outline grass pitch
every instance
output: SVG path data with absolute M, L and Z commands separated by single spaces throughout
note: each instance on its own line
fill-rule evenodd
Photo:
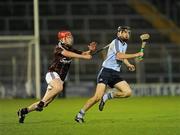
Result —
M 82 124 L 77 123 L 73 120 L 76 114 L 86 101 L 86 98 L 64 99 L 57 99 L 53 102 L 42 112 L 34 112 L 29 114 L 26 118 L 24 124 L 19 124 L 16 112 L 19 108 L 29 105 L 36 100 L 24 99 L 0 100 L 0 134 L 3 135 L 62 135 L 180 135 L 180 97 L 133 97 L 131 98 L 123 99 L 119 99 L 108 101 L 103 112 L 98 111 L 98 105 L 96 105 L 86 114 L 85 119 L 86 123 Z

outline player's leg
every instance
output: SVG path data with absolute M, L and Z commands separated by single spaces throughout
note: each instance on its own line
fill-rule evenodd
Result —
M 42 108 L 48 105 L 46 104 L 49 104 L 56 96 L 57 95 L 63 90 L 63 80 L 62 82 L 58 74 L 54 72 L 50 72 L 46 74 L 46 80 L 48 84 L 48 86 L 45 94 L 41 101 L 39 102 L 34 103 L 28 107 L 27 108 L 23 108 L 18 111 L 19 123 L 23 123 L 25 118 L 25 115 L 35 110 L 37 111 L 41 111 L 44 109 Z
M 28 107 L 27 106 L 28 112 L 28 113 L 36 110 L 37 106 L 38 105 L 40 101 L 39 101 L 37 102 L 36 102 L 32 104 Z M 50 86 L 48 84 L 48 86 L 46 92 L 44 96 L 46 96 L 49 92 L 48 93 L 49 89 L 48 87 Z M 50 99 L 50 100 L 46 102 L 44 106 L 50 101 L 51 101 L 55 98 Z
M 42 99 L 37 106 L 36 110 L 39 111 L 41 111 L 45 104 L 47 102 L 52 99 L 52 98 L 60 93 L 63 89 L 63 81 L 62 83 L 61 79 L 54 79 L 49 83 L 47 92 L 46 93 Z
M 82 109 L 84 110 L 84 112 L 88 111 L 91 107 L 101 99 L 106 89 L 106 85 L 103 83 L 99 83 L 98 85 L 97 83 L 96 91 L 93 97 L 90 98 L 85 104 Z
M 106 85 L 103 83 L 98 83 L 96 89 L 96 91 L 93 97 L 92 97 L 87 101 L 83 107 L 76 116 L 75 119 L 76 121 L 80 123 L 84 122 L 83 118 L 85 114 L 85 112 L 86 112 L 96 103 L 101 99 L 106 89 Z
M 28 107 L 27 106 L 28 112 L 28 113 L 36 110 L 37 106 L 39 103 L 39 101 L 34 103 L 33 104 Z M 50 99 L 46 102 L 45 101 L 44 107 L 47 107 L 54 99 L 57 95 L 56 95 Z
M 63 89 L 63 81 L 62 83 L 61 79 L 56 78 L 58 79 L 53 79 L 49 84 L 47 88 L 47 89 L 46 93 L 42 99 L 37 105 L 36 110 L 38 111 L 42 111 L 44 106 L 46 106 L 44 105 L 50 101 L 48 100 L 50 100 L 59 94 Z
M 114 86 L 118 91 L 112 93 L 112 97 L 115 98 L 126 98 L 131 96 L 132 95 L 132 91 L 129 85 L 126 81 L 122 81 L 114 85 Z
M 37 106 L 36 110 L 38 111 L 42 111 L 42 110 L 44 106 L 47 101 L 51 100 L 51 98 L 52 98 L 60 93 L 63 89 L 63 82 L 60 77 L 56 72 L 48 72 L 46 75 L 46 81 L 48 85 L 47 90 L 48 88 L 48 90 L 42 99 L 37 105 Z
M 37 107 L 40 102 L 38 102 L 40 101 L 36 102 L 30 105 L 29 107 L 20 109 L 19 110 L 17 113 L 19 118 L 19 123 L 24 123 L 25 116 L 29 113 L 36 110 L 37 111 Z M 53 101 L 56 96 L 56 95 L 50 99 L 46 102 L 45 103 L 43 107 L 45 107 L 50 103 Z M 46 95 L 47 95 L 49 90 L 47 89 L 45 96 Z M 38 110 L 39 111 L 43 110 L 41 109 L 42 110 Z
M 25 116 L 29 113 L 36 110 L 37 104 L 40 102 L 36 102 L 34 103 L 28 107 L 26 108 L 19 109 L 19 111 L 17 112 L 19 119 L 19 123 L 24 123 Z M 53 101 L 54 98 L 53 98 L 47 102 L 44 107 L 46 107 L 49 103 Z
M 130 96 L 131 96 L 132 91 L 129 85 L 126 81 L 121 81 L 117 83 L 114 85 L 114 89 L 115 88 L 118 90 L 116 91 L 109 92 L 105 94 L 104 94 L 102 99 L 101 100 L 100 104 L 99 105 L 99 110 L 102 111 L 104 107 L 106 101 L 114 98 L 126 98 Z

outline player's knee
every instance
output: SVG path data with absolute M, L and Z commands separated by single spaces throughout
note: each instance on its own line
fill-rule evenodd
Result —
M 96 102 L 100 101 L 101 97 L 99 96 L 95 96 L 95 102 Z
M 59 93 L 63 90 L 63 86 L 61 85 L 57 85 L 53 87 L 55 88 L 54 89 Z
M 98 98 L 95 96 L 94 95 L 91 99 L 92 102 L 94 103 L 98 102 Z
M 132 91 L 130 90 L 129 90 L 125 92 L 125 97 L 130 97 L 132 95 Z
M 48 86 L 49 91 L 50 90 L 54 90 L 58 92 L 57 93 L 61 92 L 63 89 L 63 83 L 61 82 L 58 81 L 60 80 L 53 80 Z
M 57 88 L 58 92 L 61 92 L 63 90 L 63 86 L 58 86 Z
M 53 86 L 49 84 L 48 83 L 47 90 L 49 90 L 49 91 L 53 89 Z

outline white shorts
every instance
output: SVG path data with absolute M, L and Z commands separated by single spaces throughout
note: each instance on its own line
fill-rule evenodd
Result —
M 46 78 L 45 78 L 48 85 L 53 79 L 61 79 L 59 75 L 55 72 L 48 72 L 46 75 Z

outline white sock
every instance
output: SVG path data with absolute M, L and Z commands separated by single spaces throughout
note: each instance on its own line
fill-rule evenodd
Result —
M 103 99 L 103 100 L 105 103 L 108 99 L 112 99 L 113 97 L 113 92 L 111 92 L 104 94 Z
M 77 117 L 79 118 L 83 118 L 85 114 L 84 110 L 82 109 L 81 109 L 78 114 Z
M 108 100 L 108 93 L 107 93 L 103 95 L 103 102 L 107 102 L 105 101 Z

